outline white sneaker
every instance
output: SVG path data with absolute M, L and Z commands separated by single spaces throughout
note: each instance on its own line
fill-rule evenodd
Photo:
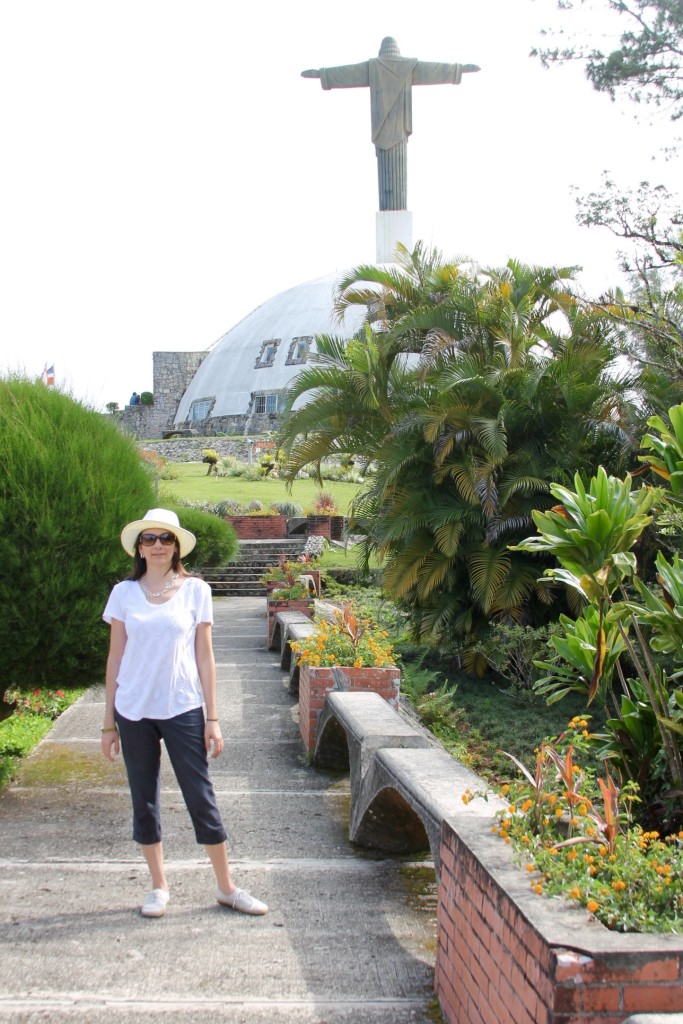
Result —
M 224 894 L 220 889 L 216 889 L 216 899 L 220 904 L 231 908 L 242 913 L 253 915 L 262 915 L 267 913 L 268 909 L 267 905 L 249 894 L 246 890 L 237 888 L 229 895 Z
M 141 911 L 142 916 L 156 918 L 164 916 L 166 910 L 166 906 L 170 898 L 170 892 L 159 888 L 154 888 L 146 897 L 142 906 Z

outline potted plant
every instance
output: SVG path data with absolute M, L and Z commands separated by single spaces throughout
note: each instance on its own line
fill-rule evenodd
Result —
M 396 708 L 400 690 L 400 674 L 387 632 L 368 619 L 360 619 L 349 602 L 337 611 L 331 620 L 322 618 L 317 621 L 313 633 L 304 641 L 291 643 L 292 650 L 298 655 L 299 673 L 299 713 L 300 731 L 309 752 L 314 747 L 320 713 L 324 705 L 326 694 L 336 687 L 333 668 L 342 668 L 344 684 L 349 690 L 376 692 Z
M 311 592 L 307 582 L 300 580 L 305 568 L 301 563 L 289 561 L 284 554 L 279 557 L 278 565 L 270 568 L 263 578 L 267 591 L 267 639 L 270 644 L 275 617 L 281 611 L 300 611 L 312 618 L 313 612 L 313 600 L 316 595 L 315 586 Z

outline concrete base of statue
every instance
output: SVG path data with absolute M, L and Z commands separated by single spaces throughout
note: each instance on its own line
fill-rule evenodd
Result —
M 412 212 L 403 210 L 390 210 L 376 212 L 376 259 L 378 263 L 394 263 L 396 246 L 399 242 L 412 252 L 413 244 Z

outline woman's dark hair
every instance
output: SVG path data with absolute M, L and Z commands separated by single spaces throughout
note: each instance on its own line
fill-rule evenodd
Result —
M 141 556 L 139 550 L 141 533 L 136 540 L 133 559 L 133 570 L 128 579 L 136 581 L 142 578 L 146 572 L 146 560 Z M 185 576 L 189 575 L 184 568 L 181 561 L 179 547 L 179 540 L 176 538 L 171 568 L 170 571 L 177 572 L 180 576 Z

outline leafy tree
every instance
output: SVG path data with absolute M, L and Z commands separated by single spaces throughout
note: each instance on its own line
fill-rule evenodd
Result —
M 683 6 L 679 0 L 604 0 L 604 7 L 622 17 L 624 25 L 618 47 L 609 53 L 592 45 L 572 44 L 564 47 L 534 48 L 531 55 L 539 57 L 545 66 L 570 60 L 584 61 L 586 75 L 596 90 L 607 93 L 614 99 L 621 91 L 633 101 L 668 105 L 673 120 L 683 116 Z M 558 7 L 565 10 L 577 7 L 577 3 L 570 0 L 558 0 Z M 587 0 L 579 0 L 582 6 Z
M 608 292 L 598 304 L 619 329 L 619 341 L 622 352 L 641 367 L 641 379 L 649 409 L 660 412 L 679 400 L 683 391 L 683 211 L 663 186 L 652 186 L 642 181 L 636 189 L 621 192 L 605 174 L 602 190 L 579 199 L 579 222 L 586 226 L 601 226 L 628 242 L 631 250 L 622 254 L 622 270 L 629 275 L 631 285 L 628 296 L 618 288 Z

